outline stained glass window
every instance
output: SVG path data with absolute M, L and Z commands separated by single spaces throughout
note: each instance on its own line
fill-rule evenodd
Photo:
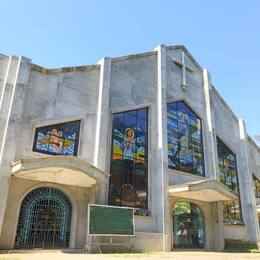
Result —
M 241 218 L 240 210 L 240 206 L 239 201 L 224 201 L 223 204 L 223 220 L 225 224 L 243 224 L 243 222 Z
M 72 155 L 76 156 L 77 154 L 79 138 L 80 124 L 80 120 L 76 121 L 52 125 L 36 128 L 33 147 L 33 151 L 47 154 L 58 155 Z
M 204 168 L 203 147 L 202 138 L 201 121 L 191 109 L 183 102 L 176 102 L 174 103 L 170 103 L 167 105 L 168 125 L 168 168 L 174 169 L 190 173 L 202 176 L 204 176 Z
M 256 198 L 260 198 L 260 180 L 256 177 L 253 175 L 253 183 L 255 195 Z
M 113 116 L 112 148 L 110 173 L 109 204 L 121 206 L 128 206 L 145 209 L 147 208 L 147 192 L 148 188 L 147 181 L 147 147 L 148 143 L 147 140 L 148 136 L 147 129 L 147 124 L 148 114 L 147 107 L 143 109 L 134 110 L 126 112 L 116 113 Z
M 230 189 L 233 193 L 239 197 L 239 189 L 237 173 L 236 159 L 236 155 L 217 137 L 217 145 L 219 165 L 220 175 L 220 181 Z M 240 200 L 236 201 L 227 201 L 223 202 L 224 209 L 223 214 L 224 222 L 228 224 L 238 224 L 242 223 L 242 219 L 240 205 Z

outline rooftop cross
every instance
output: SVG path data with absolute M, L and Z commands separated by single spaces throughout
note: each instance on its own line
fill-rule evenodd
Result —
M 181 56 L 181 61 L 177 60 L 174 58 L 173 57 L 173 61 L 176 65 L 181 67 L 182 69 L 182 82 L 181 87 L 184 91 L 185 90 L 188 88 L 186 84 L 186 70 L 192 73 L 194 70 L 185 63 L 185 53 L 186 52 L 182 51 Z

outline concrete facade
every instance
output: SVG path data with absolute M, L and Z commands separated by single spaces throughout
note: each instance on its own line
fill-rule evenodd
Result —
M 148 125 L 149 134 L 148 147 L 148 208 L 151 214 L 147 216 L 135 216 L 136 235 L 135 246 L 136 250 L 163 250 L 167 251 L 172 250 L 173 240 L 172 213 L 174 205 L 181 198 L 168 195 L 168 188 L 174 185 L 209 179 L 219 180 L 217 136 L 236 154 L 242 212 L 244 225 L 228 225 L 223 223 L 222 203 L 218 201 L 210 202 L 189 200 L 199 205 L 205 216 L 206 250 L 222 250 L 229 241 L 259 245 L 260 241 L 260 231 L 252 180 L 253 174 L 260 179 L 260 149 L 247 134 L 244 120 L 237 118 L 211 83 L 209 71 L 200 66 L 184 46 L 168 46 L 160 45 L 151 52 L 114 58 L 104 58 L 94 65 L 54 69 L 47 69 L 34 64 L 28 58 L 0 55 L 0 220 L 0 249 L 13 249 L 21 202 L 25 195 L 36 187 L 54 187 L 64 192 L 72 202 L 72 218 L 70 242 L 70 248 L 83 248 L 86 240 L 87 222 L 87 206 L 89 202 L 106 204 L 108 200 L 108 175 L 110 167 L 112 120 L 112 113 L 147 107 L 149 116 Z M 84 187 L 75 181 L 69 185 L 58 180 L 37 178 L 33 179 L 24 178 L 14 173 L 13 165 L 17 160 L 36 159 L 40 169 L 45 166 L 46 155 L 32 151 L 34 135 L 36 127 L 71 121 L 82 120 L 77 158 L 94 168 L 74 168 L 76 162 L 72 159 L 63 164 L 55 164 L 48 167 L 58 167 L 66 174 L 73 169 L 87 182 Z M 204 151 L 205 177 L 198 176 L 174 170 L 168 168 L 167 133 L 167 102 L 184 101 L 200 117 L 202 124 Z M 89 173 L 89 180 L 83 175 Z

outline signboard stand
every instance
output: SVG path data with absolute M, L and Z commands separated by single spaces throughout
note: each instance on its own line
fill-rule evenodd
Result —
M 132 251 L 135 238 L 134 213 L 135 208 L 110 206 L 106 205 L 89 204 L 88 209 L 88 230 L 87 235 L 86 244 L 83 251 L 87 253 L 91 253 L 95 248 L 102 254 L 101 246 L 112 246 L 125 247 L 129 253 Z M 127 242 L 117 242 L 118 237 L 124 237 Z M 99 238 L 102 239 L 100 242 Z

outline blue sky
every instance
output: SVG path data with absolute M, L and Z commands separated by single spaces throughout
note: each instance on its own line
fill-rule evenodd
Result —
M 57 67 L 90 64 L 95 63 L 104 56 L 117 56 L 149 51 L 161 43 L 169 45 L 178 44 L 184 44 L 200 64 L 210 70 L 213 83 L 235 113 L 246 121 L 249 134 L 253 135 L 260 134 L 260 86 L 259 82 L 260 68 L 260 1 L 218 0 L 188 0 L 184 1 L 166 0 L 157 1 L 153 0 L 72 0 L 46 0 L 42 1 L 24 0 L 0 0 L 0 52 L 6 54 L 22 55 L 31 58 L 34 63 L 48 67 Z

